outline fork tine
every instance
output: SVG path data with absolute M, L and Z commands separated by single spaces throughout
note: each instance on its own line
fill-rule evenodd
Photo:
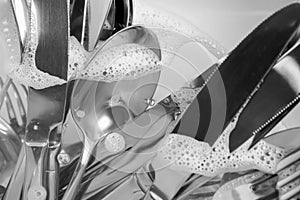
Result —
M 294 151 L 289 154 L 278 163 L 276 171 L 279 172 L 291 165 L 300 160 L 300 149 L 298 149 Z
M 299 163 L 300 159 L 300 149 L 295 150 L 291 153 L 284 159 L 278 164 L 280 164 L 279 169 L 280 169 L 279 173 L 284 171 L 285 170 L 289 171 L 287 172 L 290 173 L 294 173 L 290 175 L 289 175 L 277 183 L 277 187 L 280 193 L 281 193 L 280 198 L 280 200 L 286 200 L 291 199 L 298 195 L 300 192 L 300 170 L 298 166 L 300 165 Z
M 21 97 L 20 93 L 17 88 L 15 84 L 14 83 L 13 81 L 11 85 L 12 86 L 14 95 L 19 111 L 22 122 L 22 124 L 23 126 L 26 122 L 26 112 L 24 104 Z
M 10 86 L 12 80 L 11 79 L 7 79 L 5 83 L 3 85 L 1 89 L 0 96 L 0 108 L 1 108 L 5 99 L 7 91 Z
M 28 91 L 26 87 L 27 86 L 21 85 L 22 90 L 23 89 L 26 96 L 27 98 L 28 94 Z
M 286 185 L 291 182 L 300 177 L 300 171 L 298 171 L 293 174 L 282 180 L 277 183 L 278 188 L 279 187 L 284 187 L 282 186 Z
M 300 194 L 300 185 L 297 186 L 291 190 L 284 194 L 280 197 L 280 200 L 287 200 L 292 198 L 298 194 L 299 192 Z
M 2 89 L 4 90 L 1 91 L 5 92 L 5 95 L 4 100 L 6 103 L 7 112 L 10 123 L 17 123 L 16 118 L 16 112 L 13 106 L 11 98 L 8 92 L 9 87 L 12 83 L 12 81 L 9 81 L 9 83 L 10 83 L 8 87 Z M 0 78 L 0 84 L 2 88 L 3 85 L 3 81 L 1 77 Z M 8 79 L 10 79 L 9 77 Z M 7 91 L 4 91 L 5 90 Z
M 290 200 L 299 200 L 300 198 L 300 192 L 298 192 L 298 193 L 289 199 Z

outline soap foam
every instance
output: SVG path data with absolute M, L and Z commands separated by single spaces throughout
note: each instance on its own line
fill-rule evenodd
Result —
M 37 89 L 40 89 L 56 85 L 60 85 L 66 82 L 65 81 L 57 77 L 49 75 L 49 74 L 41 71 L 37 69 L 35 62 L 35 54 L 38 44 L 36 19 L 33 12 L 32 12 L 30 16 L 29 32 L 27 35 L 26 43 L 24 48 L 24 52 L 22 56 L 22 62 L 19 64 L 15 64 L 12 68 L 12 70 L 9 75 L 16 81 L 27 86 L 33 87 Z
M 210 147 L 204 143 L 182 135 L 174 134 L 169 135 L 167 141 L 159 151 L 158 155 L 170 163 L 174 163 L 173 165 L 181 170 L 187 171 L 187 172 L 200 174 L 206 176 L 214 176 L 225 173 L 243 171 L 251 169 L 256 169 L 268 173 L 276 173 L 276 166 L 281 159 L 287 154 L 286 150 L 269 144 L 262 140 L 253 148 L 248 151 L 248 148 L 252 141 L 252 137 L 235 151 L 231 153 L 229 151 L 229 136 L 231 132 L 235 127 L 237 119 L 234 122 L 230 123 L 212 147 Z M 179 146 L 180 143 L 184 143 L 187 147 L 182 150 Z M 205 147 L 203 148 L 198 148 L 197 146 Z
M 86 68 L 81 71 L 78 77 L 81 78 L 90 80 L 110 82 L 117 81 L 123 79 L 134 79 L 145 75 L 149 73 L 155 72 L 160 70 L 160 61 L 157 55 L 151 50 L 146 47 L 136 44 L 125 44 L 115 47 L 111 48 L 105 51 L 100 51 L 89 63 Z
M 226 52 L 223 48 L 206 35 L 193 26 L 175 16 L 170 15 L 166 12 L 135 2 L 134 11 L 134 24 L 141 24 L 152 29 L 157 34 L 162 50 L 163 58 L 160 64 L 164 66 L 168 65 L 174 56 L 174 52 L 183 44 L 189 41 L 196 41 L 217 57 L 221 57 Z M 119 48 L 120 50 L 115 49 L 105 52 L 105 56 L 98 55 L 102 58 L 106 56 L 103 62 L 98 59 L 85 70 L 80 78 L 97 79 L 108 81 L 118 80 L 119 78 L 134 77 L 159 69 L 157 61 L 152 51 L 135 46 L 125 46 Z M 38 70 L 35 64 L 35 51 L 37 46 L 35 16 L 30 16 L 30 27 L 31 33 L 27 40 L 22 62 L 20 65 L 17 56 L 10 56 L 12 60 L 11 63 L 9 76 L 19 83 L 38 89 L 46 88 L 51 86 L 63 84 L 66 81 Z M 75 76 L 83 68 L 86 61 L 90 58 L 91 54 L 87 53 L 75 38 L 70 37 L 69 42 L 69 62 L 68 77 Z M 120 51 L 128 51 L 128 55 L 123 58 L 113 58 L 113 56 L 121 56 Z M 4 22 L 12 25 L 14 19 L 11 16 L 10 21 Z M 136 55 L 130 51 L 134 49 L 138 49 Z M 16 36 L 16 26 L 13 24 L 14 30 L 12 30 Z M 142 66 L 141 69 L 129 65 L 137 65 Z M 14 42 L 18 42 L 18 38 L 15 36 Z M 113 61 L 108 62 L 108 59 L 117 59 Z M 106 64 L 110 64 L 110 66 L 103 67 Z M 98 44 L 97 47 L 101 46 L 103 44 Z M 122 75 L 122 70 L 126 71 Z M 11 46 L 18 46 L 13 44 Z M 98 62 L 99 67 L 96 66 Z M 8 30 L 6 28 L 2 30 Z
M 109 49 L 104 52 L 100 51 L 89 64 L 86 68 L 85 65 L 90 57 L 90 53 L 86 52 L 76 38 L 71 37 L 69 41 L 69 57 L 68 78 L 74 77 L 100 81 L 116 81 L 122 79 L 136 78 L 145 74 L 159 70 L 160 70 L 159 59 L 153 51 L 140 45 L 134 44 L 128 44 Z M 65 83 L 65 81 L 56 77 L 52 76 L 37 69 L 35 65 L 35 56 L 36 42 L 31 39 L 32 43 L 25 49 L 25 53 L 23 57 L 23 62 L 14 69 L 10 75 L 15 80 L 25 85 L 40 89 Z

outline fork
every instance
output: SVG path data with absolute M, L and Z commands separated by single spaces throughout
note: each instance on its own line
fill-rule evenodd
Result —
M 5 135 L 1 135 L 1 141 L 4 141 L 1 145 L 1 152 L 6 155 L 5 160 L 6 158 L 5 168 L 1 172 L 1 185 L 6 187 L 7 183 L 11 176 L 14 166 L 18 166 L 16 164 L 20 150 L 22 137 L 20 136 L 24 136 L 25 124 L 26 120 L 24 104 L 23 99 L 21 98 L 19 90 L 10 78 L 6 78 L 6 87 L 0 92 L 7 95 L 2 99 L 6 101 L 7 114 L 10 122 L 8 122 L 0 117 L 2 128 L 6 127 L 0 131 L 5 131 Z M 8 94 L 8 89 L 12 89 L 13 95 L 14 95 L 12 100 L 9 93 Z M 24 91 L 26 97 L 25 86 L 19 89 Z M 20 125 L 17 121 L 18 117 L 21 121 Z M 23 176 L 21 176 L 18 182 L 21 182 Z M 1 77 L 0 78 L 1 86 L 3 82 Z M 16 192 L 19 190 L 15 187 L 14 190 Z M 12 179 L 15 177 L 14 175 Z M 14 102 L 15 104 L 11 103 Z
M 262 172 L 255 170 L 247 171 L 240 174 L 232 173 L 227 174 L 223 176 L 222 186 L 219 189 L 214 196 L 213 200 L 223 199 L 234 193 L 239 193 L 239 195 L 243 195 L 248 194 L 254 199 L 270 199 L 289 200 L 295 198 L 299 196 L 300 190 L 299 186 L 300 178 L 300 147 L 298 143 L 300 136 L 300 128 L 293 128 L 295 129 L 290 129 L 279 132 L 264 139 L 265 141 L 274 145 L 282 147 L 288 150 L 289 152 L 277 165 L 275 174 L 265 174 Z M 234 188 L 234 192 L 232 191 Z
M 19 90 L 14 82 L 10 79 L 12 78 L 7 77 L 8 87 L 3 88 L 2 92 L 6 94 L 5 99 L 8 119 L 10 125 L 18 135 L 22 141 L 23 138 L 25 133 L 26 115 L 26 110 L 25 108 L 23 99 L 20 92 L 22 92 L 26 98 L 27 94 L 27 90 L 25 86 L 21 86 Z M 1 88 L 4 84 L 2 78 L 0 76 L 0 82 Z M 11 89 L 13 98 L 13 101 L 11 95 L 8 90 Z M 20 122 L 17 122 L 19 118 Z M 12 103 L 15 102 L 15 104 Z M 2 104 L 1 102 L 0 105 Z

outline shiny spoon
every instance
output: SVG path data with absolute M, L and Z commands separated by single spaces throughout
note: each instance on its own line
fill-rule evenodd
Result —
M 76 81 L 72 95 L 71 108 L 72 115 L 83 136 L 83 141 L 84 145 L 82 155 L 63 198 L 65 200 L 75 199 L 83 175 L 93 152 L 98 142 L 109 133 L 121 126 L 134 117 L 144 112 L 148 106 L 146 99 L 151 99 L 156 89 L 156 84 L 152 84 L 158 82 L 160 72 L 155 72 L 143 77 L 132 80 L 125 80 L 109 82 L 102 82 L 79 79 Z M 107 41 L 94 55 L 87 64 L 87 67 L 98 54 L 108 49 L 121 45 L 134 43 L 142 46 L 147 47 L 155 53 L 160 60 L 161 54 L 158 41 L 155 35 L 148 29 L 138 26 L 132 26 L 121 31 Z M 117 90 L 119 92 L 121 99 L 128 105 L 120 104 L 113 106 L 109 106 L 109 101 L 112 97 L 112 93 Z M 133 102 L 129 104 L 126 98 L 127 98 L 128 92 L 132 92 L 140 86 L 145 84 L 146 85 L 151 84 L 147 88 L 147 90 L 140 90 L 134 93 Z M 125 96 L 125 100 L 121 98 Z

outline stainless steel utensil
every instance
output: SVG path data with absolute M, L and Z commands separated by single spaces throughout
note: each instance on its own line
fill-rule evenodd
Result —
M 12 6 L 13 12 L 18 30 L 19 39 L 20 43 L 19 47 L 21 54 L 23 53 L 24 49 L 25 42 L 29 25 L 29 9 L 26 0 L 10 0 L 10 2 Z M 22 61 L 22 56 L 20 56 L 20 57 Z
M 149 92 L 142 92 L 136 96 L 142 99 L 137 100 L 136 104 L 131 104 L 133 107 L 129 105 L 126 99 L 123 99 L 129 108 L 117 106 L 109 107 L 108 100 L 110 100 L 113 94 L 113 89 L 115 89 L 121 85 L 129 85 L 133 86 L 132 91 L 140 85 L 147 83 L 157 83 L 159 76 L 159 72 L 157 72 L 135 80 L 122 80 L 115 82 L 99 82 L 80 79 L 76 81 L 72 96 L 71 106 L 72 115 L 76 123 L 81 130 L 84 136 L 84 146 L 82 155 L 79 163 L 74 173 L 63 199 L 74 199 L 77 194 L 81 179 L 89 161 L 92 152 L 99 141 L 104 138 L 107 134 L 121 126 L 127 122 L 133 117 L 138 115 L 145 111 L 148 106 L 144 99 L 151 99 L 156 89 L 156 85 L 151 87 Z M 137 26 L 130 27 L 119 32 L 105 43 L 100 50 L 99 49 L 90 60 L 91 62 L 97 54 L 110 48 L 120 45 L 133 43 L 148 47 L 155 52 L 158 57 L 160 58 L 159 44 L 154 34 L 150 30 Z M 121 98 L 123 98 L 122 89 L 119 89 Z M 125 93 L 129 89 L 125 87 Z M 124 82 L 120 85 L 120 81 Z M 99 126 L 95 126 L 95 124 L 99 124 Z
M 180 117 L 184 118 L 179 125 L 173 131 L 181 134 L 187 134 L 194 137 L 198 140 L 208 142 L 211 146 L 238 112 L 249 103 L 249 99 L 252 98 L 267 75 L 281 55 L 297 42 L 298 36 L 299 21 L 300 22 L 298 13 L 300 5 L 296 3 L 289 6 L 277 12 L 261 24 L 232 51 L 219 66 L 217 64 L 213 66 L 195 80 L 191 84 L 187 85 L 193 88 L 198 87 L 203 87 L 193 102 L 186 111 L 184 111 Z M 189 119 L 193 118 L 195 110 L 199 110 L 201 118 L 200 123 L 191 124 Z M 211 127 L 211 119 L 217 118 L 220 121 L 224 120 L 224 123 L 217 125 L 214 123 Z M 242 144 L 238 139 L 230 138 L 236 147 Z M 292 24 L 295 26 L 283 27 L 278 25 L 282 23 L 285 24 Z M 197 133 L 189 133 L 185 130 L 197 129 Z M 226 108 L 224 119 L 219 113 Z M 226 99 L 219 98 L 225 90 Z M 211 109 L 212 105 L 215 112 Z M 178 183 L 179 186 L 184 183 Z M 279 38 L 283 40 L 278 41 Z
M 223 130 L 230 122 L 235 115 L 245 106 L 258 90 L 259 87 L 281 55 L 287 50 L 287 46 L 294 45 L 298 38 L 299 23 L 300 21 L 299 15 L 297 14 L 300 9 L 300 4 L 295 3 L 277 12 L 262 23 L 251 33 L 235 48 L 218 68 L 218 70 L 209 69 L 200 79 L 199 83 L 203 83 L 205 86 L 197 96 L 197 97 L 187 110 L 184 115 L 187 119 L 192 116 L 196 104 L 199 108 L 200 112 L 200 116 L 206 116 L 201 118 L 200 124 L 195 125 L 199 127 L 195 139 L 207 142 L 212 146 Z M 213 103 L 214 110 L 221 110 L 225 106 L 226 111 L 223 126 L 209 129 L 211 123 L 210 119 L 214 118 L 211 107 Z M 242 144 L 241 140 L 234 138 L 242 136 L 234 134 L 230 140 L 230 151 Z M 182 133 L 186 126 L 193 126 L 187 122 L 185 126 L 182 122 L 175 130 L 179 133 Z M 216 98 L 210 97 L 217 93 L 222 93 L 225 88 L 226 99 Z M 293 24 L 293 26 L 283 27 L 278 24 Z
M 179 109 L 178 106 L 171 101 L 164 100 L 160 102 L 154 107 L 145 112 L 133 120 L 133 121 L 126 124 L 120 129 L 114 132 L 124 137 L 125 144 L 124 151 L 117 153 L 106 152 L 105 147 L 98 149 L 102 155 L 96 157 L 97 162 L 94 162 L 87 170 L 83 179 L 81 193 L 84 193 L 82 199 L 97 198 L 110 198 L 105 195 L 112 192 L 113 188 L 117 187 L 119 182 L 122 182 L 133 174 L 138 173 L 140 167 L 150 162 L 156 154 L 156 150 L 152 150 L 158 148 L 159 143 L 166 133 L 166 130 L 171 122 L 173 122 Z M 149 174 L 153 173 L 149 167 Z
M 24 173 L 20 173 L 17 169 L 14 174 L 12 174 L 15 167 L 24 171 L 24 165 L 20 168 L 20 164 L 21 163 L 17 162 L 20 149 L 22 145 L 21 141 L 23 140 L 25 134 L 26 114 L 23 101 L 18 89 L 11 79 L 7 77 L 7 82 L 11 83 L 6 88 L 6 92 L 7 97 L 9 97 L 8 89 L 12 89 L 13 98 L 8 98 L 6 99 L 11 99 L 11 101 L 6 101 L 6 104 L 9 123 L 8 123 L 0 117 L 1 131 L 1 141 L 3 141 L 0 149 L 3 154 L 6 155 L 6 163 L 4 168 L 2 168 L 0 179 L 0 182 L 2 186 L 6 187 L 9 181 L 11 182 L 18 183 L 18 185 L 14 184 L 13 186 L 7 187 L 2 196 L 4 196 L 12 192 L 17 196 L 20 196 L 22 185 L 24 178 Z M 24 155 L 24 149 L 22 148 L 20 153 Z M 26 92 L 23 87 L 20 87 L 24 90 L 25 95 L 26 97 Z M 14 100 L 16 108 L 12 103 Z M 20 124 L 17 119 L 17 118 L 21 120 Z M 5 92 L 4 90 L 0 91 L 5 93 Z M 0 83 L 2 80 L 0 77 Z M 24 157 L 21 159 L 24 160 Z
M 71 34 L 76 36 L 80 42 L 87 51 L 91 51 L 95 48 L 98 41 L 103 33 L 104 25 L 106 21 L 111 10 L 115 10 L 114 5 L 114 0 L 78 0 L 73 2 L 73 5 L 71 11 Z
M 52 193 L 48 193 L 50 189 L 48 184 L 45 185 L 45 178 L 44 171 L 48 171 L 44 167 L 44 161 L 48 145 L 48 139 L 51 131 L 61 124 L 63 116 L 66 86 L 56 86 L 42 90 L 36 90 L 29 87 L 28 113 L 27 130 L 25 137 L 26 169 L 26 175 L 24 184 L 23 199 L 41 197 L 41 195 L 51 200 Z M 38 34 L 33 36 L 38 38 L 38 46 L 35 55 L 36 57 L 35 61 L 39 70 L 43 71 L 66 80 L 67 76 L 68 58 L 68 7 L 66 2 L 56 1 L 41 1 L 36 0 L 31 2 L 28 6 L 30 11 L 30 21 L 37 26 Z M 61 18 L 57 22 L 57 15 Z M 50 13 L 48 8 L 53 8 Z M 11 181 L 10 184 L 18 184 Z M 32 19 L 33 15 L 37 18 Z M 48 174 L 47 177 L 53 176 Z M 20 153 L 20 157 L 24 156 Z
M 247 196 L 247 195 L 253 199 L 275 199 L 284 200 L 291 199 L 295 196 L 300 192 L 297 182 L 299 182 L 300 178 L 299 168 L 300 164 L 300 147 L 299 143 L 300 133 L 300 128 L 295 128 L 293 129 L 285 130 L 274 134 L 263 139 L 268 143 L 287 149 L 290 153 L 283 158 L 277 165 L 277 171 L 275 175 L 265 174 L 263 172 L 253 171 L 236 174 L 230 174 L 224 175 L 222 185 L 219 190 L 214 196 L 213 200 L 228 198 L 233 196 L 230 194 L 236 193 L 242 196 Z
M 241 114 L 237 125 L 230 135 L 231 143 L 235 140 L 237 142 L 242 143 L 254 135 L 254 138 L 250 147 L 252 147 L 261 139 L 285 116 L 296 106 L 300 99 L 300 89 L 298 81 L 300 66 L 300 46 L 297 46 L 296 48 L 278 62 L 271 71 L 258 91 Z

